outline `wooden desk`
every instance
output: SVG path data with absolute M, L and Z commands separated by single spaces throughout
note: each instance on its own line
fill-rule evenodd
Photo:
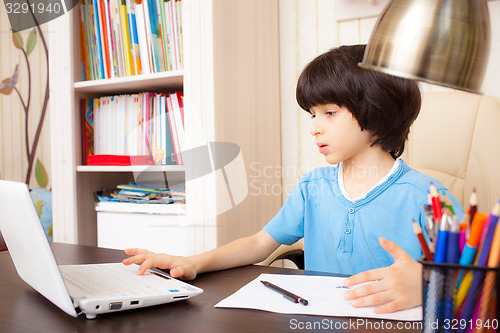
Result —
M 126 332 L 140 333 L 145 332 L 162 332 L 213 333 L 230 332 L 286 332 L 290 331 L 313 332 L 314 324 L 320 331 L 365 332 L 385 332 L 382 325 L 390 321 L 374 320 L 364 320 L 365 324 L 354 328 L 350 324 L 355 323 L 357 319 L 296 315 L 275 314 L 262 311 L 243 309 L 229 309 L 213 308 L 217 302 L 230 295 L 262 273 L 299 274 L 312 274 L 305 271 L 258 266 L 249 266 L 213 273 L 202 274 L 190 283 L 204 289 L 204 293 L 190 300 L 135 310 L 99 315 L 93 320 L 87 320 L 84 315 L 74 318 L 66 314 L 34 290 L 18 277 L 8 252 L 1 252 L 0 257 L 1 272 L 0 287 L 0 332 L 111 332 L 115 333 Z M 59 264 L 77 264 L 117 262 L 127 256 L 121 251 L 100 248 L 54 243 L 52 247 Z M 396 330 L 395 326 L 400 322 L 390 322 L 394 326 L 390 331 L 411 332 L 421 332 L 421 329 Z

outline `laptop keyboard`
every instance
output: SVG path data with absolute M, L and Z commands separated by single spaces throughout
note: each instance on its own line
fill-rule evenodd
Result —
M 168 278 L 163 279 L 148 271 L 145 275 L 141 276 L 137 275 L 138 266 L 134 265 L 130 266 L 126 266 L 120 263 L 114 263 L 112 264 L 80 265 L 69 265 L 59 266 L 62 276 L 66 283 L 69 283 L 79 288 L 88 296 L 120 296 L 153 295 L 163 293 L 167 290 L 179 288 L 176 280 L 172 280 Z

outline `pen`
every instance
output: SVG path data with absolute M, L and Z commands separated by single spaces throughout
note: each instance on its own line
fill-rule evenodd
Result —
M 448 219 L 449 215 L 443 213 L 441 220 L 438 233 L 435 253 L 434 256 L 434 263 L 442 263 L 446 262 L 446 257 L 447 247 L 449 228 Z
M 474 261 L 481 237 L 484 226 L 488 217 L 487 215 L 479 212 L 476 212 L 474 218 L 474 222 L 470 225 L 469 230 L 469 236 L 467 240 L 463 251 L 460 258 L 459 265 L 471 265 Z
M 477 260 L 476 264 L 479 266 L 483 266 L 487 264 L 491 246 L 494 239 L 494 235 L 499 218 L 500 212 L 500 203 L 498 203 L 494 206 L 490 215 L 481 226 L 482 232 L 478 231 L 475 235 L 479 239 L 479 234 L 483 234 L 483 243 L 478 255 L 476 255 Z M 469 287 L 463 292 L 468 292 L 468 294 L 473 295 L 477 290 L 482 282 L 483 282 L 484 272 L 479 270 L 473 272 L 472 280 Z M 461 318 L 467 321 L 473 317 L 475 305 L 474 300 L 476 298 L 471 296 L 466 298 L 463 312 Z M 483 292 L 488 293 L 492 293 L 492 288 L 488 288 Z M 471 228 L 471 233 L 469 238 L 473 238 L 472 227 Z M 476 220 L 474 219 L 473 227 L 476 227 Z M 480 240 L 475 248 L 479 247 Z M 460 332 L 464 332 L 464 330 L 460 330 Z M 476 215 L 481 214 L 476 212 Z M 460 293 L 460 287 L 459 289 L 459 295 Z
M 439 306 L 436 310 L 431 307 L 427 307 L 426 315 L 430 315 L 430 311 L 435 313 L 428 318 L 433 322 L 439 322 L 443 320 L 443 316 L 447 316 L 450 312 L 442 311 L 446 308 L 450 308 L 446 298 L 448 296 L 444 289 L 446 274 L 445 270 L 438 268 L 433 268 L 431 271 L 429 281 L 428 301 Z M 434 263 L 442 263 L 446 262 L 446 256 L 448 240 L 449 228 L 448 218 L 449 217 L 448 212 L 441 215 L 441 220 L 439 225 L 439 229 L 436 242 L 436 247 L 434 257 Z M 434 199 L 433 201 L 433 207 L 434 205 Z M 444 319 L 450 319 L 445 317 Z M 427 322 L 426 325 L 430 323 Z
M 447 241 L 446 252 L 446 263 L 458 263 L 460 255 L 459 245 L 460 225 L 457 216 L 453 215 L 450 220 L 448 237 Z
M 460 225 L 459 244 L 460 254 L 462 253 L 466 243 L 466 236 L 469 226 L 469 213 L 466 213 Z
M 461 305 L 465 299 L 470 288 L 473 278 L 473 274 L 472 272 L 468 272 L 464 274 L 464 270 L 460 271 L 462 277 L 460 283 L 458 283 L 456 287 L 457 291 L 455 296 L 454 305 L 455 309 L 457 314 L 460 309 Z
M 453 216 L 448 217 L 448 231 L 446 249 L 446 263 L 459 263 L 459 235 L 460 225 L 457 216 L 453 215 Z M 444 319 L 450 322 L 453 320 L 454 306 L 453 298 L 454 294 L 454 284 L 452 283 L 454 276 L 455 271 L 450 269 L 446 271 L 446 281 L 443 286 L 444 290 Z M 452 331 L 450 327 L 444 327 L 443 333 L 448 333 Z
M 450 306 L 452 310 L 452 297 L 449 297 L 449 288 L 444 288 L 448 270 L 446 271 L 439 268 L 435 268 L 431 272 L 429 283 L 429 300 L 432 300 L 433 304 L 437 304 L 438 308 L 434 316 L 430 318 L 439 322 L 443 319 L 449 319 L 450 313 L 453 314 L 449 310 Z M 450 218 L 449 211 L 442 215 L 439 227 L 436 244 L 436 248 L 434 256 L 434 263 L 446 263 L 449 229 L 450 224 L 449 221 Z M 452 288 L 450 292 L 454 292 Z
M 480 252 L 478 256 L 478 265 L 483 266 L 488 264 L 488 260 L 490 253 L 490 249 L 493 242 L 494 236 L 498 222 L 500 214 L 500 202 L 497 202 L 493 208 L 491 213 L 491 217 L 489 221 L 489 225 L 484 227 L 483 234 L 485 234 L 483 244 Z
M 480 255 L 479 253 L 478 265 L 487 265 L 490 267 L 496 267 L 498 264 L 498 248 L 496 254 L 494 251 L 493 245 L 498 246 L 495 244 L 495 236 L 498 237 L 498 223 L 500 212 L 500 201 L 495 204 L 490 215 L 492 216 L 485 240 Z M 489 308 L 492 295 L 496 289 L 495 284 L 495 279 L 496 273 L 487 271 L 482 288 L 483 291 L 481 301 L 479 308 L 479 319 L 485 321 L 489 316 Z
M 494 232 L 494 234 L 487 263 L 488 267 L 498 267 L 500 262 L 500 223 L 497 223 Z M 493 316 L 489 310 L 490 303 L 493 296 L 492 293 L 487 292 L 483 292 L 481 302 L 479 319 L 484 321 Z M 486 276 L 484 281 L 483 290 L 494 290 L 495 286 L 496 274 L 495 272 L 487 272 Z
M 259 281 L 264 284 L 267 288 L 271 289 L 283 295 L 283 297 L 295 303 L 300 303 L 304 305 L 308 305 L 308 301 L 305 299 L 288 291 L 277 286 L 267 281 L 261 281 L 263 280 Z
M 489 253 L 497 223 L 500 215 L 500 205 L 498 202 L 494 207 L 490 215 L 488 223 L 484 230 L 483 234 L 486 234 L 482 248 L 478 255 L 477 266 L 485 266 L 488 262 Z M 475 310 L 476 306 L 476 297 L 473 297 L 483 282 L 483 279 L 485 272 L 481 270 L 476 270 L 473 275 L 473 279 L 467 295 L 473 295 L 466 298 L 464 308 L 461 319 L 465 319 L 465 322 L 471 320 L 476 312 Z M 483 294 L 492 294 L 493 290 L 492 286 L 487 286 Z M 459 332 L 462 333 L 466 331 L 461 326 Z
M 437 225 L 434 220 L 434 217 L 431 205 L 426 204 L 423 206 L 424 212 L 424 217 L 426 222 L 425 227 L 427 234 L 429 238 L 429 244 L 428 244 L 430 252 L 433 253 L 435 252 L 435 242 L 437 234 L 436 229 L 437 231 Z
M 461 254 L 459 262 L 460 265 L 469 265 L 473 264 L 482 234 L 482 231 L 488 217 L 487 215 L 479 212 L 474 214 L 474 223 L 470 225 L 469 230 L 469 235 L 462 253 Z M 461 268 L 459 275 L 457 279 L 457 288 L 462 288 L 464 294 L 468 293 L 468 288 L 467 284 L 463 287 L 459 286 L 462 282 L 462 278 L 464 277 L 465 270 Z

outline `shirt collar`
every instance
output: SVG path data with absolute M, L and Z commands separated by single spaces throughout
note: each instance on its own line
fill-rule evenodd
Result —
M 399 167 L 401 159 L 397 158 L 394 163 L 392 167 L 386 175 L 376 184 L 363 194 L 356 198 L 352 198 L 348 193 L 345 188 L 343 181 L 343 162 L 338 163 L 338 184 L 340 191 L 345 199 L 353 203 L 366 198 L 369 193 L 377 187 L 385 182 L 394 174 L 395 174 Z

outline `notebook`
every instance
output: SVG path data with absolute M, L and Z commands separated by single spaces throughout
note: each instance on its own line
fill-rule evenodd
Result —
M 62 265 L 58 266 L 34 206 L 27 186 L 23 183 L 0 180 L 0 229 L 19 276 L 29 285 L 69 315 L 76 317 L 83 312 L 89 320 L 100 314 L 138 308 L 183 300 L 201 294 L 203 290 L 184 282 L 174 279 L 160 270 L 150 269 L 142 276 L 137 275 L 138 265 L 125 266 L 121 263 L 116 263 L 81 265 Z

